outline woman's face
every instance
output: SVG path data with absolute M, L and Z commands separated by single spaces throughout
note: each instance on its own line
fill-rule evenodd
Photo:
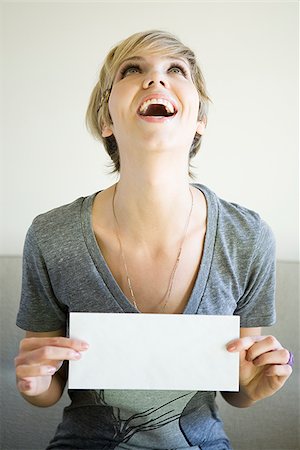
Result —
M 121 154 L 123 148 L 139 147 L 145 149 L 164 151 L 166 149 L 184 148 L 188 152 L 196 132 L 202 135 L 203 123 L 198 121 L 199 97 L 197 90 L 192 80 L 189 64 L 183 59 L 173 58 L 145 53 L 141 56 L 136 56 L 124 61 L 120 66 L 114 80 L 108 104 L 112 121 L 112 125 L 103 128 L 103 134 L 104 138 L 114 134 Z

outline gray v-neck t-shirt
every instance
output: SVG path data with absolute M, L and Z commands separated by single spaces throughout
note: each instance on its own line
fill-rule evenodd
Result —
M 91 216 L 93 202 L 96 193 L 37 216 L 26 235 L 23 258 L 23 275 L 21 301 L 16 324 L 25 330 L 43 332 L 67 328 L 69 312 L 139 313 L 122 292 L 104 259 L 93 232 Z M 170 449 L 228 450 L 232 448 L 224 431 L 215 400 L 215 392 L 187 391 L 69 390 L 71 405 L 65 409 L 63 420 L 47 449 Z M 239 315 L 241 327 L 257 327 L 273 325 L 275 319 L 274 299 L 275 281 L 275 247 L 273 234 L 268 226 L 257 213 L 236 204 L 220 199 L 208 188 L 199 184 L 193 184 L 205 195 L 208 211 L 207 226 L 201 263 L 192 292 L 182 314 Z

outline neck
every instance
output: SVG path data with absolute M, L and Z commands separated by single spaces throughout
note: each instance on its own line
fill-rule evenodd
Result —
M 130 166 L 130 170 L 122 169 L 120 173 L 120 179 L 117 185 L 115 197 L 115 209 L 118 221 L 122 232 L 136 243 L 145 243 L 154 247 L 161 242 L 168 242 L 172 244 L 182 232 L 191 207 L 191 196 L 187 170 L 187 164 L 170 164 L 170 158 L 168 158 L 168 167 L 156 164 L 155 168 L 149 164 L 145 164 L 146 170 L 142 167 L 136 168 Z

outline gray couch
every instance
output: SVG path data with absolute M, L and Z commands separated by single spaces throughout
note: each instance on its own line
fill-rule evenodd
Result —
M 227 432 L 235 450 L 300 450 L 299 429 L 299 281 L 299 264 L 289 262 L 277 262 L 277 325 L 272 328 L 272 333 L 288 348 L 294 352 L 296 361 L 293 374 L 291 378 L 282 390 L 271 398 L 267 399 L 248 409 L 242 409 L 234 408 L 225 403 L 219 395 L 218 402 Z M 1 397 L 1 450 L 43 450 L 53 433 L 60 420 L 63 407 L 69 402 L 66 393 L 58 404 L 50 408 L 36 408 L 26 403 L 16 390 L 15 381 L 13 359 L 17 352 L 19 341 L 24 333 L 15 326 L 15 318 L 19 300 L 21 280 L 21 257 L 0 257 L 1 269 Z M 265 333 L 269 334 L 271 329 L 266 329 Z

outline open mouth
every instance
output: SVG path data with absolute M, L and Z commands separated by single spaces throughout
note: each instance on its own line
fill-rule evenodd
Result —
M 139 109 L 138 114 L 145 117 L 170 117 L 175 116 L 177 112 L 172 104 L 172 103 L 165 99 L 152 99 L 146 101 L 141 105 Z

